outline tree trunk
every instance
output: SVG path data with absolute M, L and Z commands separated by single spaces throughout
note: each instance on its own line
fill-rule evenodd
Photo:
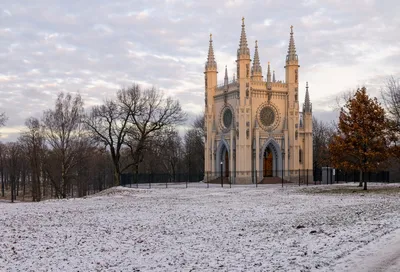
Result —
M 364 185 L 363 190 L 367 190 L 367 182 L 368 181 L 364 180 Z
M 114 186 L 119 186 L 121 185 L 120 180 L 119 166 L 117 165 L 115 165 L 114 172 Z
M 22 178 L 23 186 L 23 200 L 25 199 L 26 187 L 26 174 L 25 170 L 24 170 Z
M 362 170 L 360 170 L 359 175 L 359 183 L 358 187 L 362 187 L 363 185 L 363 174 Z
M 1 185 L 2 197 L 6 196 L 5 195 L 5 190 L 4 175 L 4 171 L 2 168 L 1 173 Z
M 62 198 L 66 198 L 67 196 L 67 179 L 65 173 L 65 165 L 66 164 L 62 163 L 61 181 L 62 182 L 61 193 Z

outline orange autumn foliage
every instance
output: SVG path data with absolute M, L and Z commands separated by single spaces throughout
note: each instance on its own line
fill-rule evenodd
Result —
M 389 148 L 389 124 L 386 118 L 384 109 L 378 102 L 376 98 L 371 98 L 367 95 L 365 86 L 357 91 L 353 97 L 349 99 L 341 110 L 339 119 L 338 130 L 334 136 L 329 148 L 332 163 L 335 168 L 350 170 L 359 170 L 363 172 L 374 171 L 379 170 L 390 155 Z

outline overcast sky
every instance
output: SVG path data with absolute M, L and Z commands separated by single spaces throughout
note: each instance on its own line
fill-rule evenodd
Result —
M 300 66 L 299 76 L 301 103 L 304 99 L 305 81 L 309 82 L 311 98 L 315 117 L 327 121 L 334 118 L 335 97 L 341 92 L 364 85 L 373 93 L 377 93 L 388 75 L 400 76 L 400 0 L 328 0 L 324 1 L 310 0 L 297 1 L 239 0 L 222 1 L 214 0 L 135 0 L 131 1 L 87 0 L 83 1 L 45 0 L 0 0 L 0 112 L 5 112 L 9 118 L 6 127 L 0 129 L 3 141 L 15 140 L 24 126 L 25 119 L 31 116 L 41 117 L 43 110 L 53 107 L 57 92 L 80 92 L 84 99 L 86 108 L 101 103 L 104 98 L 113 96 L 119 88 L 130 86 L 134 82 L 148 86 L 153 85 L 180 100 L 185 111 L 192 115 L 200 113 L 204 106 L 204 64 L 207 56 L 209 33 L 213 34 L 214 48 L 219 71 L 219 82 L 223 82 L 224 68 L 227 64 L 230 78 L 235 71 L 236 52 L 239 43 L 242 15 L 245 19 L 247 36 L 252 57 L 254 53 L 254 41 L 258 40 L 261 61 L 264 75 L 269 60 L 278 80 L 284 80 L 284 63 L 289 39 L 290 25 L 294 26 L 294 35 Z

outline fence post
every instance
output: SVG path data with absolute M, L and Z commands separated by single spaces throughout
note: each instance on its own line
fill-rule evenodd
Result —
M 151 187 L 151 174 L 149 174 L 149 190 Z
M 209 173 L 207 170 L 207 188 L 209 188 Z
M 309 175 L 308 171 L 309 169 L 306 170 L 307 180 L 307 187 L 309 184 L 308 183 Z

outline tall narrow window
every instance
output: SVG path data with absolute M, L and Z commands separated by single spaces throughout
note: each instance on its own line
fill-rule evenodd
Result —
M 302 151 L 303 150 L 299 149 L 299 162 L 301 165 L 302 161 Z

